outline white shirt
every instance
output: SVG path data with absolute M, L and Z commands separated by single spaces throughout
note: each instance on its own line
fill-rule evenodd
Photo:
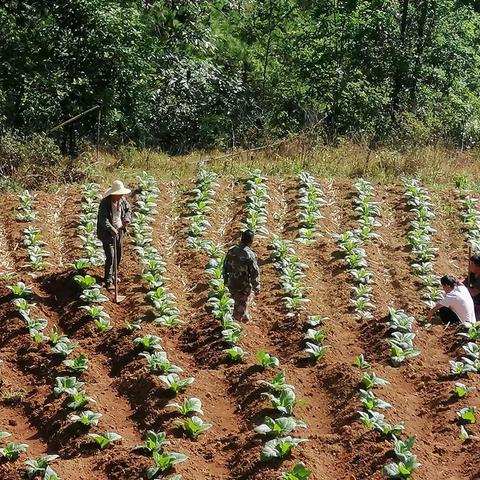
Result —
M 452 291 L 446 294 L 444 298 L 438 302 L 439 305 L 450 308 L 458 317 L 464 326 L 470 327 L 476 320 L 473 300 L 467 288 L 463 284 L 454 287 Z

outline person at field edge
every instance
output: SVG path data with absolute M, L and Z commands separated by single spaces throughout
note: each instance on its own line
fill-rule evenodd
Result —
M 123 238 L 131 219 L 131 209 L 129 204 L 124 196 L 129 194 L 131 190 L 125 187 L 121 181 L 117 180 L 112 183 L 111 188 L 106 191 L 103 198 L 100 202 L 97 221 L 97 236 L 102 242 L 106 258 L 105 263 L 104 280 L 107 290 L 111 291 L 113 287 L 113 270 L 114 248 L 114 242 L 116 243 L 117 255 L 117 268 L 121 261 L 123 246 Z
M 471 326 L 475 323 L 475 312 L 473 300 L 467 288 L 459 280 L 452 276 L 446 276 L 441 277 L 440 282 L 446 295 L 428 312 L 427 319 L 430 320 L 437 311 L 441 319 L 445 323 L 451 323 L 460 322 L 467 328 Z
M 228 251 L 225 258 L 223 268 L 223 275 L 224 281 L 229 290 L 234 302 L 233 319 L 238 320 L 249 321 L 248 306 L 252 296 L 252 290 L 256 295 L 260 289 L 259 278 L 259 270 L 255 253 L 250 248 L 253 242 L 254 234 L 251 230 L 245 230 L 241 236 L 241 240 L 239 244 L 231 247 Z
M 464 282 L 468 289 L 475 303 L 480 303 L 480 255 L 476 254 L 471 256 L 469 260 L 468 275 Z

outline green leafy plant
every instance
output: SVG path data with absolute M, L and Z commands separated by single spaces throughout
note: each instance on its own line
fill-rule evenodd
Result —
M 12 291 L 13 295 L 18 298 L 26 298 L 32 295 L 33 291 L 28 287 L 27 287 L 25 283 L 20 281 L 21 282 L 18 282 L 14 285 L 7 285 L 7 288 Z
M 265 368 L 274 367 L 278 367 L 280 363 L 277 357 L 272 356 L 268 353 L 263 351 L 258 351 L 257 353 L 257 357 L 259 361 L 260 366 L 265 369 Z
M 240 362 L 245 358 L 246 354 L 246 353 L 242 348 L 238 346 L 234 346 L 234 347 L 226 349 L 223 350 L 229 360 L 236 363 Z
M 137 320 L 130 322 L 127 321 L 125 324 L 125 328 L 128 334 L 130 334 L 141 329 L 142 325 L 142 321 L 141 319 L 137 319 Z
M 307 480 L 310 478 L 312 471 L 307 468 L 304 463 L 300 462 L 301 463 L 296 464 L 290 472 L 283 473 L 279 480 Z
M 164 375 L 167 375 L 171 373 L 181 373 L 183 370 L 179 367 L 170 363 L 167 356 L 166 352 L 162 351 L 156 351 L 152 353 L 146 352 L 140 353 L 140 356 L 146 357 L 147 365 L 148 369 L 153 372 L 159 372 Z
M 166 440 L 166 436 L 165 432 L 161 432 L 157 433 L 151 430 L 147 432 L 146 439 L 145 443 L 137 446 L 133 449 L 146 450 L 151 453 L 160 452 L 164 447 L 166 445 L 170 444 L 170 442 Z
M 286 436 L 288 437 L 276 438 L 266 442 L 261 452 L 261 461 L 267 461 L 275 459 L 280 459 L 284 458 L 289 455 L 293 448 L 294 448 L 300 444 L 307 441 L 306 439 L 294 438 L 290 436 Z
M 142 337 L 138 337 L 134 339 L 134 343 L 140 346 L 145 350 L 148 351 L 152 351 L 157 349 L 161 349 L 161 342 L 162 342 L 161 338 L 155 335 L 151 335 L 149 334 Z
M 70 370 L 76 373 L 80 373 L 85 372 L 88 368 L 88 358 L 86 354 L 80 354 L 79 356 L 74 359 L 69 360 L 71 359 L 65 360 L 61 363 Z
M 114 432 L 108 432 L 104 434 L 100 434 L 90 433 L 88 434 L 99 446 L 102 450 L 107 448 L 114 442 L 120 441 L 122 438 L 120 435 Z
M 173 373 L 173 374 L 164 375 L 160 375 L 158 378 L 167 386 L 167 390 L 175 394 L 183 391 L 190 385 L 194 382 L 194 378 L 190 377 L 184 378 L 183 379 L 177 374 Z
M 355 356 L 354 365 L 360 368 L 361 369 L 366 369 L 370 368 L 370 364 L 366 361 L 363 354 L 361 354 L 356 357 Z
M 389 384 L 389 382 L 379 377 L 374 373 L 373 372 L 369 373 L 365 372 L 361 380 L 362 385 L 367 389 L 371 389 L 379 386 L 383 386 Z
M 290 389 L 283 389 L 278 396 L 273 394 L 267 393 L 262 393 L 262 395 L 270 399 L 273 407 L 282 413 L 288 415 L 292 415 L 294 407 L 297 405 L 296 397 L 294 391 Z
M 43 455 L 36 459 L 28 459 L 24 462 L 27 467 L 26 471 L 29 479 L 33 479 L 35 476 L 45 474 L 45 472 L 50 463 L 54 461 L 60 457 L 57 455 Z
M 278 393 L 282 392 L 284 390 L 294 390 L 295 388 L 294 386 L 286 383 L 285 373 L 282 371 L 276 374 L 270 382 L 262 380 L 256 381 L 260 385 L 266 387 L 271 391 Z
M 4 448 L 0 448 L 0 458 L 4 458 L 8 461 L 13 461 L 17 459 L 21 453 L 23 453 L 27 450 L 28 446 L 27 444 L 23 444 L 7 443 Z
M 182 462 L 187 460 L 189 458 L 185 455 L 180 453 L 174 452 L 153 452 L 152 456 L 155 463 L 156 464 L 152 467 L 147 468 L 147 478 L 150 480 L 154 478 L 159 474 L 163 474 L 167 472 L 175 465 Z
M 108 318 L 98 318 L 100 319 L 95 319 L 94 322 L 95 327 L 100 333 L 104 333 L 112 329 L 113 327 L 112 323 L 111 322 Z
M 326 354 L 328 350 L 329 346 L 330 345 L 317 345 L 313 343 L 308 342 L 306 343 L 307 347 L 303 350 L 307 353 L 313 358 L 317 361 L 321 360 Z
M 102 414 L 89 410 L 85 410 L 79 414 L 72 414 L 69 419 L 74 423 L 79 423 L 88 427 L 93 426 L 97 426 L 99 421 L 102 416 Z
M 95 278 L 89 275 L 75 275 L 74 280 L 80 287 L 83 290 L 94 288 L 100 288 L 98 284 L 96 282 Z
M 212 427 L 212 425 L 204 422 L 200 417 L 196 416 L 192 416 L 191 418 L 187 418 L 183 420 L 177 420 L 176 425 L 184 430 L 187 434 L 193 438 L 196 438 L 199 434 L 203 433 Z
M 457 411 L 457 416 L 460 422 L 471 424 L 476 423 L 476 411 L 475 407 L 466 407 Z
M 186 416 L 190 414 L 195 413 L 203 415 L 202 406 L 201 400 L 197 398 L 193 397 L 184 399 L 183 404 L 175 403 L 170 403 L 165 406 L 173 408 L 182 415 Z
M 255 432 L 263 435 L 278 436 L 286 435 L 298 428 L 306 428 L 306 424 L 302 421 L 296 419 L 292 417 L 281 417 L 276 419 L 266 416 L 264 419 L 264 423 L 260 425 L 255 428 Z
M 78 381 L 76 377 L 56 377 L 55 382 L 54 393 L 57 397 L 65 393 L 66 394 L 71 395 L 79 392 L 84 384 L 82 382 Z
M 475 390 L 475 387 L 469 387 L 462 383 L 458 382 L 454 385 L 453 391 L 455 395 L 459 398 L 463 398 L 467 396 L 470 393 Z
M 82 296 L 81 294 L 80 299 L 88 304 L 99 303 L 105 302 L 109 299 L 106 296 L 101 293 L 99 288 L 93 288 L 89 289 L 83 290 Z
M 67 403 L 68 408 L 75 410 L 81 409 L 85 406 L 90 403 L 96 403 L 94 399 L 89 396 L 83 391 L 79 391 L 69 395 Z
M 61 480 L 60 476 L 53 470 L 51 466 L 47 466 L 44 474 L 43 480 Z

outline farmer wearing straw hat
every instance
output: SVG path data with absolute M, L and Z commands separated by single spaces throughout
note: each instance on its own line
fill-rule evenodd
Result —
M 130 206 L 124 195 L 130 194 L 131 190 L 125 187 L 121 181 L 117 180 L 112 183 L 111 188 L 106 191 L 104 197 L 100 203 L 97 221 L 97 236 L 102 241 L 106 259 L 104 279 L 107 290 L 112 290 L 113 286 L 112 276 L 113 272 L 114 247 L 116 246 L 117 256 L 117 269 L 122 256 L 122 247 L 124 234 L 130 222 L 131 216 L 131 211 Z

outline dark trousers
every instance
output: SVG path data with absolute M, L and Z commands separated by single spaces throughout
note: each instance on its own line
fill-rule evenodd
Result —
M 446 307 L 442 307 L 438 312 L 438 314 L 440 317 L 443 323 L 455 323 L 461 321 L 458 317 L 450 308 Z
M 103 247 L 105 255 L 105 262 L 104 281 L 107 283 L 111 283 L 113 280 L 113 271 L 114 249 L 114 242 L 116 242 L 117 256 L 117 270 L 120 263 L 122 257 L 123 245 L 123 230 L 120 230 L 117 236 L 113 238 L 107 242 L 103 242 Z

